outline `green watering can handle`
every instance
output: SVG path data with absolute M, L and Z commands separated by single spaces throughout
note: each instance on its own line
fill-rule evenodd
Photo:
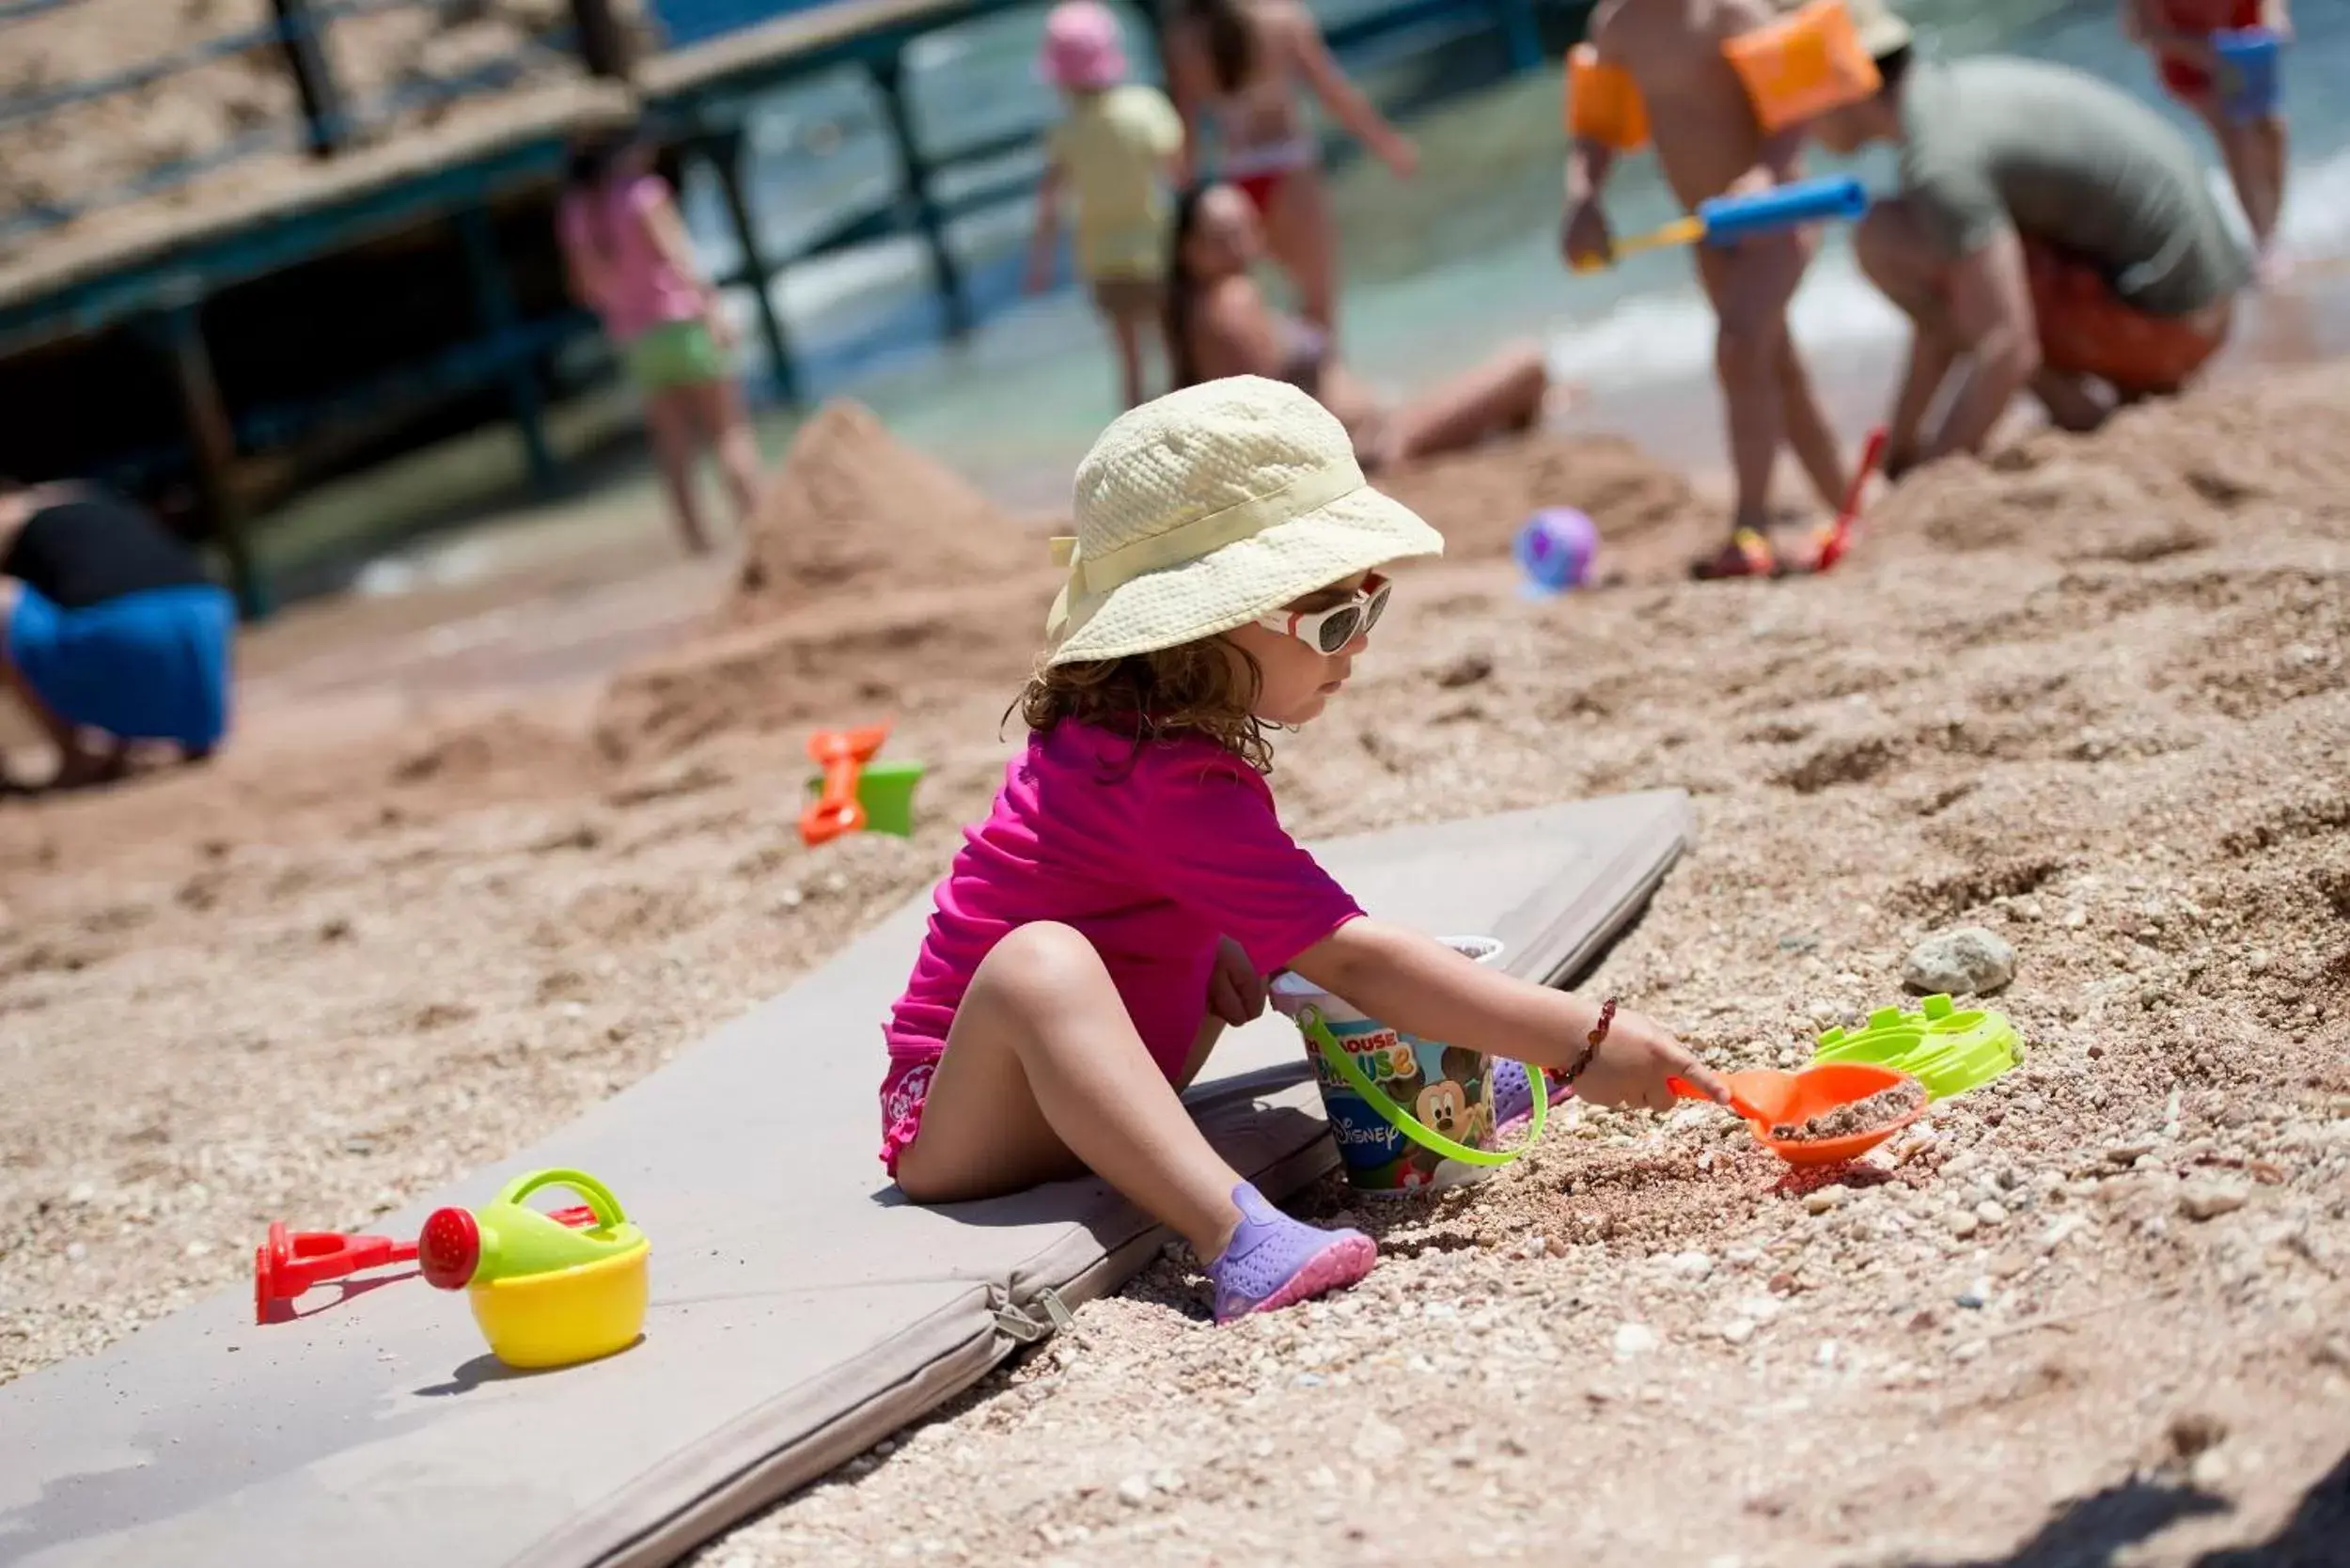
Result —
M 602 1183 L 581 1171 L 559 1168 L 528 1172 L 510 1181 L 497 1197 L 500 1203 L 520 1205 L 525 1196 L 546 1186 L 566 1186 L 587 1200 L 597 1220 L 597 1229 L 610 1229 L 624 1223 L 626 1217 L 617 1198 Z
M 1318 1009 L 1308 1006 L 1296 1014 L 1298 1027 L 1349 1087 L 1395 1128 L 1413 1141 L 1444 1157 L 1473 1165 L 1494 1167 L 1510 1164 L 1533 1146 L 1545 1124 L 1548 1100 L 1545 1077 L 1540 1069 L 1529 1066 L 1527 1070 L 1533 1099 L 1532 1120 L 1525 1137 L 1513 1148 L 1496 1151 L 1477 1150 L 1457 1142 L 1425 1126 L 1381 1090 L 1340 1046 Z

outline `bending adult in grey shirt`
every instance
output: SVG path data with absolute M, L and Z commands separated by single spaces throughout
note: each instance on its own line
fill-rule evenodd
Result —
M 2150 107 L 2092 76 L 2044 62 L 1987 55 L 1949 62 L 1910 61 L 1906 45 L 1878 56 L 1884 85 L 1875 98 L 1825 114 L 1811 128 L 1823 143 L 1847 153 L 1872 140 L 1899 147 L 1900 194 L 1876 202 L 1855 234 L 1856 255 L 1868 277 L 1913 321 L 1909 366 L 1888 426 L 1888 476 L 1950 452 L 1978 450 L 2013 397 L 2029 386 L 2060 427 L 2092 430 L 2120 403 L 2179 390 L 2226 340 L 2235 295 L 2251 280 L 2250 261 L 2229 232 L 2189 144 Z M 1963 355 L 1971 364 L 1939 430 L 1924 432 L 1923 419 Z M 1882 0 L 1847 0 L 1858 11 Z

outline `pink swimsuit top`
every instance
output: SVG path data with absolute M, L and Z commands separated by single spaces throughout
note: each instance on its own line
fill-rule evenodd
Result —
M 1064 923 L 1083 934 L 1098 952 L 1149 1054 L 1170 1081 L 1181 1071 L 1207 1015 L 1207 984 L 1221 937 L 1236 941 L 1261 974 L 1271 974 L 1361 913 L 1359 907 L 1280 826 L 1266 780 L 1231 753 L 1196 734 L 1134 748 L 1130 740 L 1090 725 L 1063 720 L 1010 761 L 989 820 L 972 830 L 937 891 L 935 912 L 908 985 L 885 1027 L 890 1062 L 882 1089 L 885 1161 L 890 1163 L 916 1134 L 932 1078 L 964 992 L 996 941 L 1034 920 Z
M 700 316 L 705 297 L 697 280 L 680 271 L 659 248 L 649 217 L 667 196 L 667 186 L 657 175 L 646 174 L 609 183 L 592 192 L 571 192 L 563 200 L 558 220 L 566 246 L 591 262 L 604 284 L 597 310 L 611 337 L 623 344 L 658 326 Z

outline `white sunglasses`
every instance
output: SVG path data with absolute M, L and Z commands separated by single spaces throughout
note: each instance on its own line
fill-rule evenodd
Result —
M 1257 624 L 1276 632 L 1299 638 L 1326 656 L 1338 653 L 1357 636 L 1366 635 L 1375 626 L 1386 607 L 1393 584 L 1376 572 L 1367 574 L 1360 588 L 1344 601 L 1323 610 L 1301 612 L 1280 610 L 1258 618 Z

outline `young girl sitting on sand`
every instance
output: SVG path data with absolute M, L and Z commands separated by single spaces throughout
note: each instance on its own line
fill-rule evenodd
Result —
M 882 1087 L 883 1160 L 909 1199 L 938 1204 L 999 1196 L 1090 1169 L 1187 1240 L 1213 1280 L 1216 1320 L 1285 1306 L 1360 1278 L 1376 1262 L 1369 1237 L 1306 1225 L 1278 1212 L 1214 1151 L 1180 1101 L 1224 1028 L 1261 1011 L 1267 975 L 1288 968 L 1402 1029 L 1551 1069 L 1579 1095 L 1602 1104 L 1668 1107 L 1676 1074 L 1720 1098 L 1727 1090 L 1663 1029 L 1640 1016 L 1495 972 L 1426 935 L 1371 918 L 1279 825 L 1266 780 L 1272 729 L 1308 723 L 1343 686 L 1390 594 L 1384 565 L 1442 551 L 1441 537 L 1413 512 L 1367 485 L 1343 427 L 1302 391 L 1261 377 L 1233 377 L 1169 394 L 1111 424 L 1078 468 L 1068 581 L 1049 614 L 1045 657 L 1019 704 L 1031 731 L 984 823 L 972 830 L 941 886 L 924 947 L 886 1029 L 891 1062 Z
M 1183 154 L 1183 125 L 1166 95 L 1147 84 L 1129 82 L 1118 18 L 1101 0 L 1065 0 L 1048 14 L 1039 71 L 1067 97 L 1070 115 L 1048 134 L 1026 283 L 1029 292 L 1041 292 L 1050 279 L 1053 247 L 1059 229 L 1059 196 L 1065 184 L 1075 194 L 1076 263 L 1107 326 L 1119 358 L 1125 409 L 1144 401 L 1143 356 L 1145 334 L 1156 337 L 1161 301 L 1166 192 Z
M 1476 368 L 1397 405 L 1386 404 L 1345 368 L 1325 334 L 1308 321 L 1278 311 L 1267 300 L 1249 271 L 1262 245 L 1259 227 L 1248 203 L 1228 183 L 1188 189 L 1179 200 L 1171 238 L 1166 327 L 1178 387 L 1223 376 L 1256 375 L 1288 382 L 1315 398 L 1344 425 L 1367 471 L 1466 447 L 1500 431 L 1528 430 L 1540 420 L 1552 389 L 1543 353 L 1533 345 L 1512 345 Z

